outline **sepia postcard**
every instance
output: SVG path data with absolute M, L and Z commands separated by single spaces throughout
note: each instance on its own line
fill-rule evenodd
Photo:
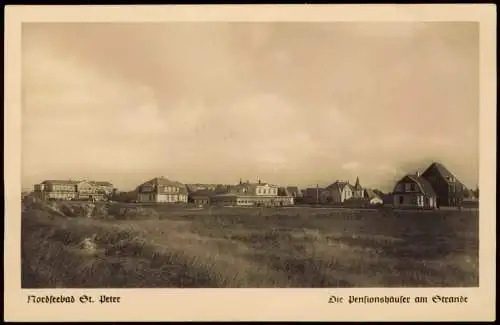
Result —
M 486 321 L 495 319 L 496 191 L 496 8 L 492 5 L 292 5 L 6 6 L 5 17 L 5 217 L 4 320 L 9 321 L 383 321 Z

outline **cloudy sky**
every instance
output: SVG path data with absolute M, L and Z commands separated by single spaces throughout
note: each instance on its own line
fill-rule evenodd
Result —
M 478 25 L 470 23 L 183 23 L 51 23 L 23 24 L 22 45 L 23 131 L 23 188 L 45 179 L 87 178 L 112 181 L 119 189 L 129 189 L 146 180 L 160 175 L 183 182 L 236 183 L 240 178 L 254 180 L 258 177 L 269 182 L 302 186 L 325 185 L 339 179 L 354 181 L 359 175 L 362 185 L 390 189 L 395 179 L 405 173 L 425 168 L 432 161 L 440 161 L 468 186 L 475 187 L 478 181 L 479 53 Z

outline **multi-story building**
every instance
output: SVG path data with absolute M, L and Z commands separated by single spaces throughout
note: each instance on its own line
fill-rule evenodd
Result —
M 465 186 L 445 167 L 441 163 L 434 162 L 420 175 L 427 180 L 432 186 L 437 197 L 437 206 L 458 206 L 462 204 L 465 194 Z
M 77 193 L 76 186 L 78 182 L 71 180 L 45 180 L 39 184 L 35 184 L 34 189 L 35 195 L 44 200 L 71 200 L 76 199 Z
M 81 180 L 83 181 L 69 180 L 46 180 L 42 182 L 34 185 L 34 195 L 45 200 L 100 200 L 104 199 L 103 193 L 99 191 L 99 188 L 92 183 L 96 183 L 96 182 Z
M 183 184 L 179 182 L 170 180 L 162 176 L 152 179 L 138 186 L 137 191 L 137 201 L 143 203 L 188 203 L 188 194 L 187 187 Z
M 349 183 L 349 181 L 337 181 L 326 187 L 324 192 L 322 203 L 326 203 L 339 204 L 343 203 L 348 200 L 355 197 L 356 190 L 354 186 Z

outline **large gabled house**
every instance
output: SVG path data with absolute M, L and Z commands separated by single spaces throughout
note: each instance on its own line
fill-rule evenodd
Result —
M 437 196 L 437 206 L 458 206 L 462 204 L 465 193 L 465 186 L 445 167 L 441 163 L 434 162 L 422 173 L 422 177 L 426 179 L 432 186 Z
M 210 200 L 215 204 L 227 206 L 235 205 L 242 206 L 279 206 L 294 205 L 294 197 L 290 195 L 287 191 L 280 190 L 280 188 L 276 185 L 264 182 L 259 179 L 255 184 L 248 181 L 244 182 L 240 180 L 239 184 L 232 186 L 228 186 L 227 190 L 212 196 Z
M 354 194 L 356 190 L 354 186 L 347 181 L 336 181 L 325 188 L 325 191 L 322 192 L 322 201 L 326 203 L 338 204 L 343 203 L 348 200 L 354 197 Z
M 188 192 L 185 185 L 177 181 L 173 181 L 161 176 L 152 179 L 142 184 L 137 187 L 137 201 L 141 203 L 188 203 Z
M 395 185 L 392 195 L 394 208 L 416 208 L 431 209 L 436 208 L 437 198 L 436 194 L 432 186 L 428 181 L 428 180 L 418 173 L 414 174 L 408 174 L 401 178 Z

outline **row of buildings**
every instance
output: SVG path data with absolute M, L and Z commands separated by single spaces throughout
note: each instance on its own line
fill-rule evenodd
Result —
M 418 172 L 406 175 L 397 182 L 391 195 L 392 203 L 395 208 L 410 208 L 412 207 L 434 209 L 443 206 L 462 206 L 465 199 L 474 196 L 469 189 L 444 166 L 439 163 L 433 163 L 422 173 Z
M 304 203 L 315 204 L 344 205 L 379 205 L 383 203 L 383 193 L 375 189 L 364 188 L 360 182 L 359 177 L 357 177 L 354 185 L 348 181 L 338 180 L 324 188 L 314 187 L 316 188 L 308 188 L 302 191 L 302 198 Z
M 441 206 L 458 206 L 462 204 L 464 197 L 470 194 L 464 185 L 440 163 L 433 163 L 422 173 L 408 174 L 397 181 L 391 193 L 385 194 L 375 189 L 363 188 L 358 177 L 353 185 L 348 181 L 337 181 L 323 188 L 318 186 L 301 190 L 294 186 L 284 187 L 261 181 L 258 177 L 256 182 L 244 181 L 240 179 L 239 183 L 234 185 L 220 184 L 186 184 L 163 177 L 156 177 L 140 185 L 133 191 L 128 193 L 128 200 L 143 203 L 186 203 L 191 202 L 197 205 L 248 206 L 289 206 L 297 203 L 338 205 L 343 206 L 365 206 L 390 205 L 396 208 L 437 208 Z M 102 200 L 116 198 L 119 194 L 110 182 L 59 180 L 48 180 L 35 185 L 35 194 L 43 199 L 80 200 Z
M 212 204 L 228 206 L 234 205 L 243 206 L 282 206 L 293 205 L 299 188 L 287 188 L 264 182 L 259 179 L 255 182 L 246 181 L 246 182 L 241 181 L 235 185 L 228 185 L 220 184 L 216 185 L 190 184 L 186 185 L 179 182 L 170 180 L 164 177 L 156 177 L 149 181 L 140 185 L 136 190 L 137 194 L 137 201 L 144 203 L 154 202 L 161 203 L 185 203 L 192 202 L 197 205 L 208 205 Z
M 422 173 L 418 171 L 413 174 L 408 174 L 399 179 L 395 184 L 392 192 L 385 194 L 378 190 L 364 189 L 360 184 L 358 178 L 353 186 L 347 181 L 338 181 L 324 188 L 309 188 L 305 190 L 304 197 L 304 201 L 308 203 L 325 204 L 358 205 L 383 205 L 392 206 L 395 208 L 410 208 L 433 209 L 443 206 L 461 206 L 466 199 L 477 198 L 479 194 L 479 190 L 471 191 L 442 164 L 434 162 Z

